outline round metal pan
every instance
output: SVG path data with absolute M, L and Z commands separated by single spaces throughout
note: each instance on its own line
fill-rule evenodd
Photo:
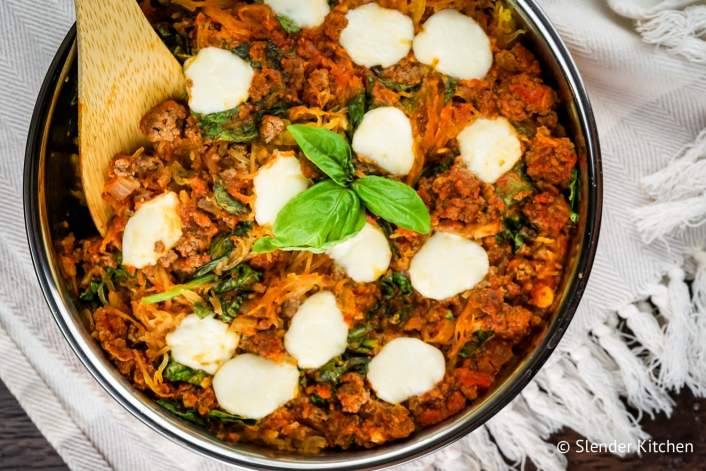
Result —
M 601 218 L 602 182 L 598 139 L 590 104 L 576 67 L 566 48 L 542 11 L 530 0 L 508 1 L 526 32 L 526 43 L 539 58 L 545 71 L 545 80 L 557 90 L 563 104 L 561 117 L 576 145 L 580 170 L 579 227 L 572 245 L 566 274 L 555 311 L 545 328 L 524 345 L 525 355 L 504 370 L 504 379 L 491 391 L 459 414 L 435 426 L 414 434 L 405 440 L 367 450 L 339 452 L 331 451 L 315 456 L 305 456 L 249 445 L 224 443 L 203 431 L 170 415 L 133 387 L 112 365 L 92 337 L 77 306 L 64 286 L 54 248 L 54 241 L 66 234 L 68 226 L 78 238 L 95 234 L 88 210 L 76 199 L 77 177 L 70 162 L 76 152 L 74 140 L 77 109 L 75 95 L 76 74 L 75 28 L 69 31 L 49 69 L 38 98 L 29 131 L 25 160 L 24 183 L 25 220 L 30 249 L 38 279 L 51 312 L 67 341 L 87 369 L 107 392 L 131 413 L 157 432 L 203 455 L 251 469 L 331 469 L 344 470 L 376 468 L 404 462 L 439 449 L 459 439 L 484 423 L 514 398 L 531 379 L 555 348 L 572 318 L 586 285 L 596 249 Z

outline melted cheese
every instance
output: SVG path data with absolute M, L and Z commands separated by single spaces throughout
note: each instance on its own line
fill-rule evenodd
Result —
M 265 4 L 269 5 L 276 14 L 289 18 L 299 26 L 305 28 L 312 28 L 321 25 L 328 14 L 330 10 L 327 0 L 265 0 Z
M 460 132 L 457 138 L 459 143 L 462 158 L 469 168 L 478 178 L 487 183 L 493 183 L 516 164 L 520 160 L 522 153 L 521 143 L 513 126 L 508 120 L 502 117 L 491 119 L 479 118 Z
M 179 201 L 175 192 L 167 192 L 152 199 L 142 204 L 138 210 L 129 218 L 124 230 L 122 244 L 123 264 L 139 268 L 155 264 L 160 257 L 164 255 L 175 245 L 182 235 L 182 225 L 179 213 Z M 161 249 L 157 250 L 157 242 L 161 242 Z
M 191 368 L 203 370 L 211 374 L 215 373 L 222 364 L 233 356 L 239 341 L 239 335 L 229 330 L 229 325 L 212 317 L 200 318 L 194 313 L 185 317 L 174 331 L 166 336 L 166 342 L 171 350 L 171 354 L 175 361 Z
M 265 417 L 290 400 L 296 397 L 298 388 L 299 372 L 295 365 L 287 363 L 278 363 L 253 354 L 241 354 L 226 362 L 217 372 L 213 379 L 213 388 L 220 407 L 230 413 L 247 418 L 258 419 Z
M 248 98 L 249 89 L 254 75 L 253 69 L 247 62 L 228 50 L 212 47 L 207 47 L 200 50 L 196 56 L 188 60 L 184 65 L 184 73 L 189 82 L 189 106 L 192 112 L 207 114 L 225 111 L 236 107 Z
M 286 203 L 298 194 L 306 190 L 309 185 L 309 180 L 303 175 L 299 161 L 296 157 L 290 156 L 278 155 L 265 166 L 260 169 L 254 179 L 254 190 L 256 198 L 254 206 L 256 222 L 261 225 L 273 224 L 279 212 Z
M 445 372 L 445 361 L 442 351 L 416 338 L 400 337 L 388 342 L 369 364 L 367 378 L 379 398 L 390 403 L 399 403 L 413 396 L 423 394 L 432 389 L 437 383 L 443 379 Z
M 433 235 L 422 247 L 412 259 L 409 270 L 411 283 L 415 289 L 425 297 L 438 300 L 445 299 L 472 288 L 485 277 L 489 268 L 489 260 L 486 252 L 479 244 L 454 234 L 440 232 Z
M 369 111 L 365 114 L 352 139 L 352 147 L 358 156 L 371 161 L 384 170 L 394 175 L 402 176 L 407 174 L 411 169 L 415 161 L 413 136 L 410 120 L 402 111 L 394 107 L 380 107 Z
M 479 79 L 484 77 L 492 66 L 493 58 L 489 39 L 481 27 L 471 18 L 451 9 L 447 9 L 432 15 L 424 24 L 420 33 L 415 37 L 413 47 L 415 56 L 420 62 L 434 67 L 440 72 L 459 79 Z
M 387 271 L 391 258 L 391 251 L 387 239 L 380 229 L 370 223 L 366 223 L 361 231 L 351 238 L 331 248 L 327 253 L 346 273 L 350 278 L 359 283 L 374 282 Z
M 398 11 L 381 7 L 376 3 L 370 3 L 351 10 L 345 15 L 349 24 L 341 31 L 340 42 L 355 63 L 367 67 L 379 66 L 388 67 L 396 63 L 406 56 L 410 50 L 414 36 L 413 20 Z
M 287 352 L 297 359 L 300 368 L 318 368 L 322 366 L 332 358 L 343 353 L 347 344 L 348 327 L 338 306 L 334 295 L 329 291 L 322 291 L 311 296 L 301 305 L 291 321 L 290 326 L 284 338 L 284 344 Z

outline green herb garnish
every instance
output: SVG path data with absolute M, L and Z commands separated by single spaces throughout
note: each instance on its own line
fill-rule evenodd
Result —
M 324 408 L 328 407 L 328 402 L 327 400 L 322 398 L 316 394 L 311 394 L 309 397 L 311 402 L 315 405 L 315 406 Z
M 367 176 L 354 180 L 351 147 L 343 137 L 331 131 L 306 125 L 289 125 L 288 129 L 308 159 L 332 179 L 318 183 L 289 201 L 280 211 L 273 226 L 274 237 L 266 237 L 258 240 L 251 250 L 256 253 L 268 252 L 276 249 L 293 250 L 307 250 L 321 252 L 359 232 L 365 223 L 365 212 L 362 204 L 372 213 L 404 228 L 425 234 L 431 231 L 431 220 L 428 210 L 414 189 L 398 181 L 376 176 Z
M 415 190 L 404 183 L 378 176 L 365 176 L 353 182 L 352 187 L 357 194 L 363 201 L 370 212 L 398 226 L 424 234 L 430 233 L 431 227 L 431 219 L 427 208 Z

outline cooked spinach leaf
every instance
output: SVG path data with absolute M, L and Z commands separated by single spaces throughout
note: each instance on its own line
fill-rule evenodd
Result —
M 194 369 L 177 362 L 171 357 L 170 360 L 163 372 L 163 378 L 169 381 L 174 381 L 185 382 L 199 386 L 200 386 L 205 378 L 210 375 L 206 371 Z
M 204 318 L 213 315 L 213 311 L 210 306 L 204 303 L 198 302 L 200 303 L 195 303 L 193 306 L 193 312 L 200 318 Z
M 345 358 L 345 354 L 331 360 L 315 372 L 315 381 L 336 384 L 340 381 L 340 377 L 346 373 L 352 371 L 358 372 L 359 374 L 364 375 L 367 373 L 367 368 L 371 358 L 363 356 L 350 356 Z
M 192 55 L 192 53 L 189 39 L 178 32 L 170 22 L 161 22 L 159 23 L 153 24 L 154 29 L 167 47 L 177 59 L 181 64 Z
M 237 415 L 231 414 L 221 410 L 217 409 L 213 409 L 206 414 L 207 418 L 218 420 L 225 423 L 238 423 L 246 425 L 251 425 L 257 422 L 255 419 L 248 419 Z
M 245 205 L 232 197 L 222 185 L 218 181 L 214 185 L 214 198 L 217 205 L 226 212 L 233 215 L 239 215 L 244 213 L 248 210 Z
M 327 400 L 322 398 L 316 394 L 312 394 L 309 396 L 311 403 L 318 407 L 324 408 L 327 408 L 329 403 Z
M 417 90 L 420 88 L 421 84 L 407 84 L 396 82 L 392 80 L 388 79 L 384 76 L 383 68 L 380 66 L 374 66 L 370 69 L 374 75 L 376 80 L 386 87 L 394 91 L 401 92 L 409 92 Z
M 479 330 L 474 333 L 474 338 L 463 346 L 459 352 L 459 356 L 462 358 L 468 358 L 476 352 L 491 338 L 496 334 L 492 331 L 488 330 Z
M 518 250 L 529 240 L 535 235 L 526 220 L 521 217 L 518 216 L 514 217 L 508 217 L 504 218 L 504 225 L 505 229 L 496 235 L 496 239 L 498 242 L 508 244 L 512 246 L 514 253 Z
M 298 33 L 301 29 L 299 25 L 289 18 L 285 16 L 281 15 L 277 15 L 277 19 L 279 23 L 283 30 L 289 34 L 294 34 Z
M 458 80 L 452 77 L 445 76 L 443 77 L 444 89 L 444 103 L 448 103 L 453 97 L 456 91 L 458 83 Z
M 256 283 L 260 280 L 262 275 L 260 272 L 253 269 L 248 265 L 244 263 L 239 264 L 229 271 L 225 278 L 218 282 L 213 290 L 218 294 L 221 294 L 232 291 L 241 291 L 250 289 Z
M 158 405 L 179 417 L 190 422 L 201 426 L 205 426 L 206 422 L 203 417 L 198 414 L 196 410 L 185 408 L 173 401 L 163 399 L 159 399 L 155 401 Z
M 361 122 L 366 111 L 366 101 L 367 99 L 365 91 L 351 98 L 347 105 L 347 110 L 349 125 L 349 133 L 351 136 Z
M 413 294 L 413 289 L 409 278 L 402 273 L 398 272 L 392 272 L 381 279 L 380 284 L 381 292 L 386 299 L 391 299 L 397 296 L 407 296 Z
M 517 168 L 508 172 L 499 179 L 496 184 L 496 193 L 503 201 L 506 207 L 509 207 L 519 202 L 516 196 L 526 193 L 528 194 L 534 192 L 534 187 L 525 176 L 521 168 Z
M 252 115 L 245 119 L 239 119 L 239 109 L 238 107 L 221 112 L 206 114 L 194 113 L 198 120 L 202 135 L 207 138 L 212 140 L 239 143 L 248 143 L 258 137 L 258 127 L 256 117 Z

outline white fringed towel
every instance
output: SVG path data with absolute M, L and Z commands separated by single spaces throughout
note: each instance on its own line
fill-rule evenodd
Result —
M 544 469 L 559 470 L 567 466 L 564 457 L 545 439 L 565 425 L 596 442 L 633 442 L 646 436 L 637 417 L 629 414 L 622 400 L 646 416 L 673 410 L 670 394 L 686 387 L 697 394 L 706 395 L 706 231 L 703 226 L 704 160 L 702 129 L 706 128 L 706 73 L 703 63 L 703 4 L 681 0 L 547 0 L 540 2 L 569 47 L 586 82 L 597 119 L 603 151 L 605 197 L 600 245 L 590 282 L 574 321 L 554 355 L 519 397 L 481 429 L 448 448 L 408 465 L 404 469 L 504 470 L 530 459 Z M 33 105 L 47 66 L 74 18 L 71 0 L 4 0 L 0 2 L 0 48 L 3 58 L 0 94 L 0 176 L 4 184 L 0 188 L 0 270 L 3 282 L 0 287 L 0 376 L 69 466 L 74 470 L 187 470 L 226 469 L 170 442 L 148 429 L 111 400 L 78 362 L 55 327 L 39 290 L 29 257 L 24 229 L 21 195 L 24 143 Z M 626 19 L 613 14 L 608 5 Z

